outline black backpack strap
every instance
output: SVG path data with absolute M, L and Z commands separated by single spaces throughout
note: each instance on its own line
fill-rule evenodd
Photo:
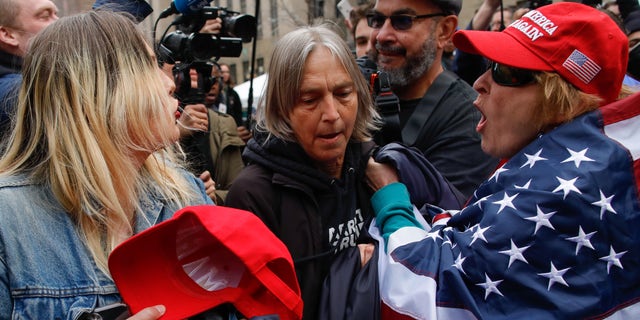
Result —
M 400 100 L 392 91 L 389 76 L 386 72 L 379 72 L 375 81 L 374 86 L 378 88 L 378 92 L 375 95 L 375 104 L 378 109 L 379 113 L 383 119 L 384 124 L 380 132 L 382 138 L 384 142 L 402 141 L 400 134 L 401 130 L 399 112 L 400 114 Z
M 426 93 L 419 103 L 417 107 L 409 118 L 402 131 L 402 140 L 406 146 L 413 146 L 416 142 L 423 126 L 432 113 L 435 105 L 437 105 L 449 88 L 457 79 L 456 75 L 450 72 L 445 70 L 438 76 L 428 89 Z

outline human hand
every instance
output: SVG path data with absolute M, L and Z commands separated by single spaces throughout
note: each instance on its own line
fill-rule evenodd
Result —
M 360 253 L 361 267 L 365 267 L 363 266 L 370 260 L 373 255 L 375 249 L 375 245 L 370 243 L 366 243 L 368 244 L 358 244 L 358 248 Z
M 166 312 L 166 308 L 162 305 L 155 305 L 157 306 L 148 307 L 143 309 L 134 315 L 126 319 L 129 320 L 152 320 L 159 319 Z
M 237 126 L 238 135 L 245 143 L 252 138 L 252 134 L 250 130 L 249 130 L 244 126 L 239 126 L 238 128 Z
M 201 28 L 200 33 L 219 34 L 222 28 L 222 21 L 219 17 L 215 19 L 210 19 L 206 20 L 205 25 Z
M 216 184 L 211 175 L 209 171 L 204 171 L 199 177 L 203 182 L 205 186 L 205 190 L 208 196 L 215 202 L 216 200 L 216 196 L 215 192 L 216 190 L 215 186 Z
M 207 108 L 202 104 L 196 104 L 194 105 L 186 105 L 182 110 L 180 118 L 178 120 L 180 127 L 180 136 L 183 137 L 191 135 L 195 131 L 208 132 L 208 119 Z
M 516 10 L 515 11 L 512 15 L 512 20 L 514 21 L 521 18 L 523 15 L 530 11 L 530 9 L 528 8 L 520 8 Z
M 400 182 L 395 168 L 390 165 L 376 162 L 371 156 L 368 162 L 366 173 L 366 181 L 369 186 L 375 191 L 391 183 Z
M 500 5 L 501 1 L 502 0 L 486 0 L 484 1 L 490 8 L 497 9 L 498 9 Z

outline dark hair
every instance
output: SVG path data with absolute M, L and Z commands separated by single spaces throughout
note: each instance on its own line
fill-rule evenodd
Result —
M 350 33 L 355 34 L 356 27 L 359 21 L 362 19 L 366 18 L 366 14 L 370 12 L 373 8 L 374 7 L 374 3 L 373 2 L 369 2 L 369 3 L 362 4 L 356 7 L 352 10 L 350 11 L 349 18 L 352 28 Z

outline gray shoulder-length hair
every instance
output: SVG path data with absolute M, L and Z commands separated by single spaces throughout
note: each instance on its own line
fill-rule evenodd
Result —
M 328 23 L 318 25 L 301 27 L 287 34 L 277 42 L 272 54 L 268 70 L 268 79 L 266 92 L 256 112 L 256 129 L 260 131 L 266 131 L 272 136 L 288 141 L 297 141 L 289 122 L 289 116 L 299 96 L 305 63 L 311 52 L 320 47 L 327 48 L 341 63 L 349 75 L 353 80 L 358 98 L 358 105 L 357 118 L 351 139 L 357 141 L 366 141 L 371 139 L 373 131 L 379 128 L 381 121 L 373 103 L 368 84 L 361 72 L 347 44 Z

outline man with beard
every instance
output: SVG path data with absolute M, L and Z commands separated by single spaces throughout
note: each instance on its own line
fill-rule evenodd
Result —
M 473 101 L 478 94 L 465 82 L 452 73 L 443 69 L 441 61 L 444 47 L 456 29 L 457 25 L 457 15 L 461 8 L 461 0 L 377 0 L 373 12 L 367 15 L 368 25 L 374 29 L 371 35 L 371 40 L 374 47 L 369 53 L 369 58 L 377 64 L 379 70 L 386 72 L 389 76 L 391 89 L 400 98 L 399 121 L 402 143 L 419 149 L 434 166 L 467 198 L 492 171 L 496 168 L 498 161 L 484 153 L 480 146 L 480 135 L 474 130 L 482 115 L 473 107 Z

